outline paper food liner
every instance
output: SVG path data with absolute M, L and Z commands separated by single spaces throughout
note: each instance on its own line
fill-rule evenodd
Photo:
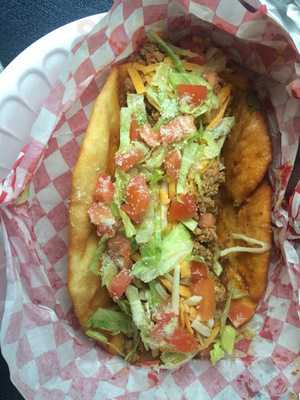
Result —
M 300 389 L 300 337 L 299 308 L 300 270 L 299 264 L 300 210 L 300 184 L 293 188 L 289 202 L 285 194 L 295 161 L 299 141 L 300 121 L 300 104 L 296 97 L 300 95 L 298 54 L 290 35 L 269 17 L 267 6 L 261 6 L 253 12 L 248 11 L 238 1 L 228 0 L 169 1 L 165 0 L 129 0 L 115 2 L 109 14 L 73 49 L 68 69 L 63 72 L 59 81 L 44 105 L 32 129 L 30 141 L 20 154 L 9 176 L 0 186 L 0 213 L 5 245 L 5 269 L 1 268 L 1 295 L 2 305 L 1 348 L 10 370 L 12 381 L 26 399 L 42 400 L 75 399 L 133 399 L 286 399 L 295 398 Z M 222 360 L 214 367 L 207 361 L 194 359 L 176 371 L 163 371 L 157 375 L 146 368 L 131 366 L 119 358 L 111 356 L 83 335 L 73 313 L 66 285 L 67 263 L 67 213 L 72 169 L 76 161 L 83 133 L 87 126 L 90 110 L 112 64 L 125 58 L 131 53 L 149 28 L 169 31 L 172 36 L 191 32 L 208 35 L 231 57 L 242 65 L 260 74 L 256 82 L 269 120 L 273 145 L 273 163 L 269 173 L 274 192 L 273 215 L 275 243 L 266 294 L 249 326 L 253 335 L 244 337 L 236 344 L 235 357 Z M 13 202 L 29 182 L 29 196 L 17 205 Z

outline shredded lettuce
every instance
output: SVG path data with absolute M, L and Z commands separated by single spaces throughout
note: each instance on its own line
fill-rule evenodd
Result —
M 155 169 L 150 171 L 146 169 L 142 171 L 150 187 L 152 187 L 162 180 L 164 176 L 164 172 L 160 169 Z
M 136 230 L 129 217 L 120 207 L 119 211 L 125 231 L 125 234 L 127 238 L 131 238 L 132 237 L 136 234 Z
M 121 311 L 125 314 L 129 316 L 131 316 L 131 312 L 129 303 L 127 299 L 121 298 L 123 299 L 120 299 L 116 301 Z
M 136 230 L 136 239 L 137 243 L 145 243 L 149 242 L 153 234 L 155 227 L 155 223 L 154 206 L 153 201 L 151 201 L 146 214 L 141 224 L 140 224 Z
M 227 353 L 231 355 L 233 352 L 236 335 L 236 330 L 230 325 L 226 325 L 223 330 L 221 334 L 221 338 L 220 339 L 222 348 Z
M 131 285 L 129 285 L 126 291 L 126 295 L 128 299 L 131 311 L 133 321 L 138 329 L 142 331 L 143 331 L 148 328 L 148 323 L 145 312 L 141 300 L 140 301 L 139 291 L 135 286 Z
M 161 361 L 165 368 L 170 369 L 177 368 L 181 365 L 185 363 L 189 360 L 193 358 L 197 353 L 197 352 L 190 353 L 186 353 L 166 352 L 162 352 L 160 357 Z
M 109 309 L 99 308 L 92 316 L 89 321 L 89 327 L 96 329 L 102 329 L 107 331 L 114 335 L 118 334 L 121 332 L 130 336 L 133 332 L 132 321 L 127 315 L 121 312 Z
M 149 39 L 154 42 L 157 43 L 161 50 L 165 52 L 172 60 L 176 69 L 180 72 L 184 72 L 184 68 L 182 63 L 180 59 L 169 44 L 168 44 L 162 39 L 154 32 L 149 30 L 148 35 Z
M 142 258 L 135 263 L 132 270 L 132 274 L 144 282 L 149 282 L 157 277 L 165 274 L 169 272 L 181 261 L 192 252 L 193 244 L 190 234 L 182 224 L 178 224 L 160 241 L 150 242 L 141 249 Z M 147 245 L 146 251 L 144 250 Z
M 92 258 L 91 262 L 89 265 L 89 270 L 94 273 L 94 274 L 99 276 L 101 275 L 100 260 L 105 248 L 106 240 L 107 242 L 107 238 L 104 234 L 100 239 L 94 254 Z
M 212 365 L 214 365 L 220 360 L 223 358 L 224 358 L 225 354 L 224 350 L 222 349 L 220 341 L 215 342 L 213 348 L 210 352 L 210 358 Z
M 192 219 L 189 219 L 182 221 L 183 225 L 189 229 L 189 230 L 193 232 L 196 228 L 198 224 L 197 221 L 191 218 Z
M 181 164 L 179 172 L 179 174 L 177 186 L 177 194 L 181 194 L 185 192 L 186 186 L 186 180 L 190 169 L 193 164 L 196 160 L 200 145 L 192 142 L 186 144 L 183 150 L 183 152 Z
M 143 126 L 147 121 L 147 115 L 144 100 L 144 95 L 140 94 L 136 94 L 130 93 L 127 96 L 127 103 L 128 107 L 131 112 L 131 115 L 133 115 L 137 121 L 140 126 Z
M 235 117 L 224 117 L 216 127 L 210 130 L 206 130 L 203 135 L 202 139 L 206 141 L 204 148 L 203 158 L 207 159 L 211 159 L 215 158 L 219 156 L 226 138 L 230 132 L 233 126 L 235 121 Z
M 222 333 L 225 327 L 229 312 L 232 299 L 232 294 L 229 290 L 229 293 L 225 303 L 224 309 L 221 317 L 220 326 L 220 332 Z
M 145 167 L 151 170 L 155 169 L 160 168 L 163 163 L 165 159 L 165 148 L 161 146 L 160 147 L 156 149 L 151 153 L 149 157 L 145 162 Z
M 88 329 L 89 330 L 85 331 L 85 334 L 92 339 L 102 344 L 104 344 L 108 346 L 112 349 L 118 354 L 123 357 L 125 357 L 125 354 L 122 353 L 119 348 L 109 341 L 104 335 L 97 331 L 91 330 L 93 329 Z
M 194 117 L 198 117 L 209 111 L 218 107 L 219 103 L 218 97 L 214 94 L 209 84 L 199 73 L 191 72 L 186 72 L 180 73 L 172 71 L 169 74 L 169 79 L 172 86 L 176 94 L 177 86 L 181 84 L 199 85 L 207 87 L 208 91 L 206 99 L 197 106 L 191 104 L 184 99 L 181 98 L 179 108 L 182 113 L 189 114 L 193 115 Z
M 194 72 L 183 72 L 179 73 L 174 71 L 170 71 L 169 75 L 169 79 L 171 84 L 172 85 L 174 90 L 176 90 L 177 86 L 181 84 L 201 85 L 210 88 L 210 86 L 208 82 L 198 73 Z
M 158 304 L 159 305 L 165 300 L 169 298 L 169 296 L 168 294 L 160 283 L 152 281 L 153 282 L 149 282 L 150 301 L 151 307 L 151 308 L 155 308 Z
M 181 265 L 177 264 L 174 269 L 173 281 L 172 288 L 172 308 L 173 312 L 177 315 L 179 315 L 179 309 L 180 295 L 179 291 L 180 287 L 180 266 Z
M 179 105 L 177 97 L 174 93 L 169 81 L 169 74 L 172 69 L 169 65 L 162 63 L 157 69 L 155 74 L 151 82 L 146 89 L 146 95 L 150 103 L 159 111 L 161 115 L 159 125 L 173 118 L 178 114 L 179 110 Z
M 130 175 L 125 173 L 119 169 L 116 169 L 115 176 L 115 186 L 114 201 L 117 205 L 118 206 L 125 200 L 125 196 L 124 193 L 130 179 Z
M 127 214 L 121 209 L 121 205 L 125 198 L 124 193 L 130 179 L 130 175 L 126 174 L 117 168 L 115 175 L 115 189 L 113 205 L 114 214 L 117 214 L 122 220 L 124 227 L 125 231 L 125 235 L 129 238 L 133 237 L 136 233 L 135 228 Z
M 108 343 L 108 340 L 106 336 L 97 331 L 91 330 L 89 329 L 85 332 L 87 336 L 101 343 L 106 344 Z
M 131 110 L 128 108 L 123 107 L 121 108 L 120 119 L 120 141 L 119 152 L 127 151 L 129 149 L 130 145 L 130 135 L 131 115 Z
M 106 254 L 105 253 L 102 260 L 101 277 L 101 282 L 103 287 L 108 287 L 111 283 L 113 279 L 117 274 L 118 273 L 118 269 L 110 257 Z

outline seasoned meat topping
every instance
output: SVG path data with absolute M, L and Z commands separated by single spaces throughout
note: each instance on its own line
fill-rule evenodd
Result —
M 139 51 L 138 53 L 132 55 L 129 59 L 130 62 L 137 62 L 146 65 L 162 62 L 164 60 L 165 56 L 160 50 L 158 46 L 155 44 L 148 41 L 146 41 L 143 45 L 143 46 Z

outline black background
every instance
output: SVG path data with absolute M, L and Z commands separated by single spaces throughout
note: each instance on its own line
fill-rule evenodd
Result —
M 113 5 L 111 0 L 45 0 L 0 0 L 0 61 L 4 67 L 18 55 L 22 51 L 32 43 L 49 32 L 65 24 L 86 16 L 95 14 L 106 11 Z M 1 381 L 0 392 L 0 400 L 22 400 L 23 398 L 10 382 L 8 369 L 5 360 L 0 356 L 0 377 Z

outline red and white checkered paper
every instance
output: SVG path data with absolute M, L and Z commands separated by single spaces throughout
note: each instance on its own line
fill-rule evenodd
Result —
M 65 71 L 44 105 L 31 133 L 31 140 L 19 156 L 9 177 L 0 184 L 0 215 L 4 236 L 6 263 L 6 284 L 1 280 L 2 319 L 1 332 L 1 347 L 10 369 L 11 379 L 26 399 L 42 400 L 77 399 L 83 400 L 100 399 L 136 400 L 169 399 L 216 399 L 288 399 L 291 394 L 300 393 L 300 329 L 299 314 L 300 264 L 299 260 L 300 214 L 300 182 L 295 188 L 289 200 L 284 196 L 296 157 L 300 133 L 299 78 L 299 56 L 289 34 L 271 20 L 264 5 L 252 14 L 236 0 L 173 0 L 120 0 L 115 2 L 110 12 L 72 52 L 71 70 Z M 67 211 L 71 172 L 76 161 L 82 135 L 86 128 L 90 110 L 111 65 L 129 55 L 149 28 L 168 30 L 173 36 L 190 32 L 208 35 L 232 57 L 243 65 L 259 73 L 256 83 L 269 118 L 274 149 L 274 158 L 270 176 L 274 191 L 273 221 L 275 245 L 266 295 L 249 327 L 255 334 L 253 338 L 243 338 L 237 343 L 235 357 L 220 361 L 215 368 L 207 361 L 194 359 L 175 372 L 163 371 L 156 375 L 145 368 L 130 366 L 119 358 L 111 356 L 83 336 L 73 313 L 66 286 L 67 262 Z M 14 201 L 28 182 L 30 186 L 30 198 L 21 205 L 14 205 Z

